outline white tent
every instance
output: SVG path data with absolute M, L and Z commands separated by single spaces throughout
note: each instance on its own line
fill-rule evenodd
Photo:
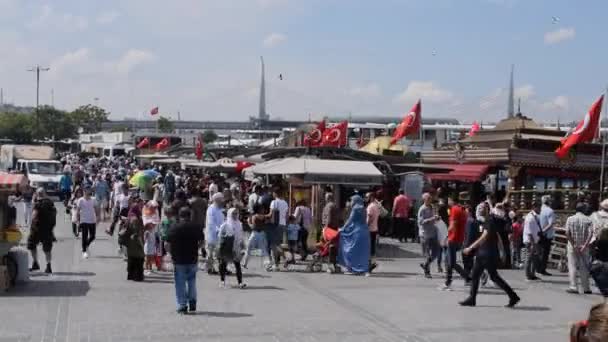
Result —
M 361 185 L 378 185 L 382 183 L 383 175 L 375 166 L 372 162 L 364 161 L 334 160 L 313 159 L 299 158 L 287 158 L 273 160 L 253 166 L 251 171 L 257 175 L 293 175 L 302 177 L 305 183 L 338 184 Z

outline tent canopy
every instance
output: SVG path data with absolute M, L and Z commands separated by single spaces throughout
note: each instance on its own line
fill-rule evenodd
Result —
M 0 172 L 0 192 L 13 192 L 18 190 L 22 191 L 27 187 L 28 181 L 27 176 L 20 174 L 12 174 L 8 173 Z
M 438 164 L 437 166 L 448 168 L 452 169 L 452 171 L 445 173 L 436 173 L 428 174 L 429 178 L 434 181 L 450 181 L 473 182 L 481 181 L 483 177 L 487 174 L 489 167 L 488 165 L 478 164 Z
M 383 175 L 372 162 L 364 161 L 329 160 L 321 159 L 290 158 L 272 160 L 252 167 L 252 173 L 259 175 L 295 175 L 303 177 L 305 183 L 341 184 L 358 185 L 378 185 L 382 183 Z

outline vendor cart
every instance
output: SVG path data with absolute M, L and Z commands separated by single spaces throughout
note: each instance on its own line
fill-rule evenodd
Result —
M 12 248 L 20 245 L 22 238 L 22 234 L 16 226 L 14 211 L 10 207 L 8 201 L 8 197 L 18 191 L 22 191 L 26 190 L 28 181 L 26 176 L 19 174 L 0 173 L 0 265 L 6 266 L 8 272 L 9 284 L 14 285 L 18 275 L 18 266 L 17 261 L 14 256 L 10 253 Z
M 9 253 L 12 248 L 18 246 L 19 242 L 0 241 L 0 265 L 7 266 L 8 275 L 11 286 L 15 284 L 18 274 L 18 267 L 16 259 Z

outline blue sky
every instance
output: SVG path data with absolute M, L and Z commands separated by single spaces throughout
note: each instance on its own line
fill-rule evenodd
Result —
M 32 105 L 35 101 L 34 75 L 24 70 L 37 63 L 52 69 L 41 76 L 41 103 L 50 103 L 53 88 L 57 107 L 68 109 L 94 101 L 111 111 L 113 118 L 138 117 L 156 105 L 164 115 L 197 120 L 242 120 L 257 113 L 260 55 L 266 59 L 268 86 L 267 108 L 271 116 L 286 119 L 320 118 L 327 115 L 401 116 L 420 97 L 423 102 L 423 116 L 454 117 L 467 122 L 497 120 L 505 115 L 510 64 L 516 64 L 516 94 L 522 101 L 522 111 L 539 120 L 578 120 L 593 100 L 603 92 L 608 82 L 606 62 L 608 22 L 608 2 L 599 0 L 574 1 L 506 0 L 225 0 L 219 1 L 191 0 L 125 0 L 87 1 L 65 0 L 44 1 L 0 0 L 0 87 L 4 88 L 5 100 L 21 105 Z

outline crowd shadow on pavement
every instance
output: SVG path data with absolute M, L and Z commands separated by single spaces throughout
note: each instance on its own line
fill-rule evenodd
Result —
M 99 255 L 91 257 L 94 259 L 123 259 L 123 257 L 122 256 L 114 255 Z
M 91 277 L 96 276 L 96 273 L 92 272 L 53 272 L 52 276 L 72 276 Z M 30 274 L 30 277 L 48 277 L 48 275 L 40 273 L 36 274 L 35 272 L 34 274 Z
M 567 279 L 561 279 L 557 278 L 549 279 L 546 277 L 544 278 L 543 279 L 541 283 L 540 281 L 541 285 L 543 283 L 559 285 L 569 285 L 569 280 Z
M 419 253 L 413 252 L 405 249 L 395 244 L 380 243 L 380 244 L 377 250 L 378 258 L 380 260 L 385 259 L 383 260 L 398 259 L 406 259 L 419 258 L 423 256 Z
M 551 311 L 551 307 L 541 306 L 521 306 L 519 305 L 512 308 L 510 308 L 510 310 L 521 311 L 529 311 L 536 312 Z M 478 305 L 475 307 L 482 308 L 496 308 L 505 309 L 505 307 L 504 306 L 494 305 Z
M 263 279 L 272 278 L 268 275 L 266 275 L 258 273 L 243 273 L 243 278 L 261 278 Z
M 419 273 L 407 272 L 383 272 L 379 271 L 381 272 L 375 272 L 371 273 L 370 277 L 373 278 L 402 278 L 418 276 L 420 275 Z
M 200 312 L 190 313 L 187 315 L 192 316 L 204 316 L 218 318 L 240 318 L 253 317 L 253 315 L 248 313 L 226 312 L 219 312 L 204 311 Z
M 252 285 L 248 285 L 246 289 L 244 290 L 272 290 L 283 291 L 286 289 L 284 288 L 270 285 L 260 286 Z
M 86 296 L 90 288 L 89 282 L 82 280 L 33 280 L 25 283 L 18 283 L 15 287 L 4 293 L 0 293 L 0 297 L 79 297 Z

